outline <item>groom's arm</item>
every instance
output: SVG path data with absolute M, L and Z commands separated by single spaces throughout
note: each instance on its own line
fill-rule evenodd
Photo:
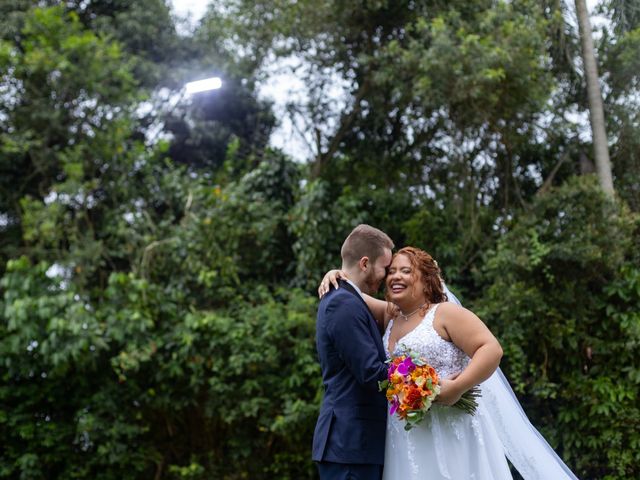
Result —
M 378 390 L 378 382 L 387 378 L 387 366 L 380 360 L 378 350 L 372 337 L 369 325 L 370 320 L 357 299 L 351 301 L 339 302 L 331 302 L 326 309 L 327 320 L 325 326 L 328 335 L 340 356 L 358 383 L 365 387 Z

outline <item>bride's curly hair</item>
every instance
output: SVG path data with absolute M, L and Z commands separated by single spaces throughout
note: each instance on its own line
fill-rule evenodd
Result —
M 405 247 L 394 253 L 394 258 L 398 255 L 405 255 L 409 260 L 414 269 L 412 275 L 416 280 L 419 274 L 424 286 L 424 292 L 425 298 L 429 304 L 433 304 L 448 301 L 448 297 L 444 291 L 442 275 L 441 271 L 437 263 L 430 254 L 423 250 L 413 247 Z

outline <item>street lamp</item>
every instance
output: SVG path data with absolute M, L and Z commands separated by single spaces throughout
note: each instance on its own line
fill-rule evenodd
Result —
M 185 90 L 187 95 L 218 89 L 222 87 L 222 80 L 218 77 L 212 77 L 206 79 L 190 82 L 185 84 Z
M 166 138 L 165 125 L 165 117 L 171 113 L 179 104 L 184 103 L 189 96 L 199 93 L 219 89 L 222 87 L 222 80 L 218 76 L 186 83 L 178 92 L 173 92 L 167 88 L 162 88 L 154 95 L 155 99 L 141 104 L 138 109 L 139 114 L 143 116 L 155 111 L 155 119 L 149 126 L 145 135 L 148 143 L 151 144 L 162 138 Z

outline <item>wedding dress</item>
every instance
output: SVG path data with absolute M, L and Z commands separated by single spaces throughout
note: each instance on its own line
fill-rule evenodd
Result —
M 512 479 L 506 458 L 508 457 L 525 480 L 578 480 L 529 422 L 502 373 L 498 370 L 488 380 L 480 385 L 482 393 L 475 415 L 470 415 L 452 407 L 434 405 L 420 424 L 408 432 L 404 430 L 404 422 L 395 415 L 389 415 L 387 422 L 384 473 L 383 480 L 495 480 Z M 469 362 L 469 357 L 452 343 L 443 339 L 432 326 L 438 305 L 436 304 L 427 313 L 419 325 L 396 342 L 393 354 L 397 355 L 408 349 L 422 357 L 444 378 L 463 370 Z M 389 336 L 393 323 L 391 319 L 383 337 L 384 348 L 389 357 Z

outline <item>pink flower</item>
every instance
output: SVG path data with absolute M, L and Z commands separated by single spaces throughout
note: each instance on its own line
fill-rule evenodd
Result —
M 411 358 L 411 357 L 408 356 L 405 360 L 398 365 L 397 370 L 401 375 L 406 375 L 415 369 L 416 367 Z
M 396 412 L 399 407 L 400 403 L 396 400 L 391 403 L 390 408 L 389 414 L 392 415 Z

